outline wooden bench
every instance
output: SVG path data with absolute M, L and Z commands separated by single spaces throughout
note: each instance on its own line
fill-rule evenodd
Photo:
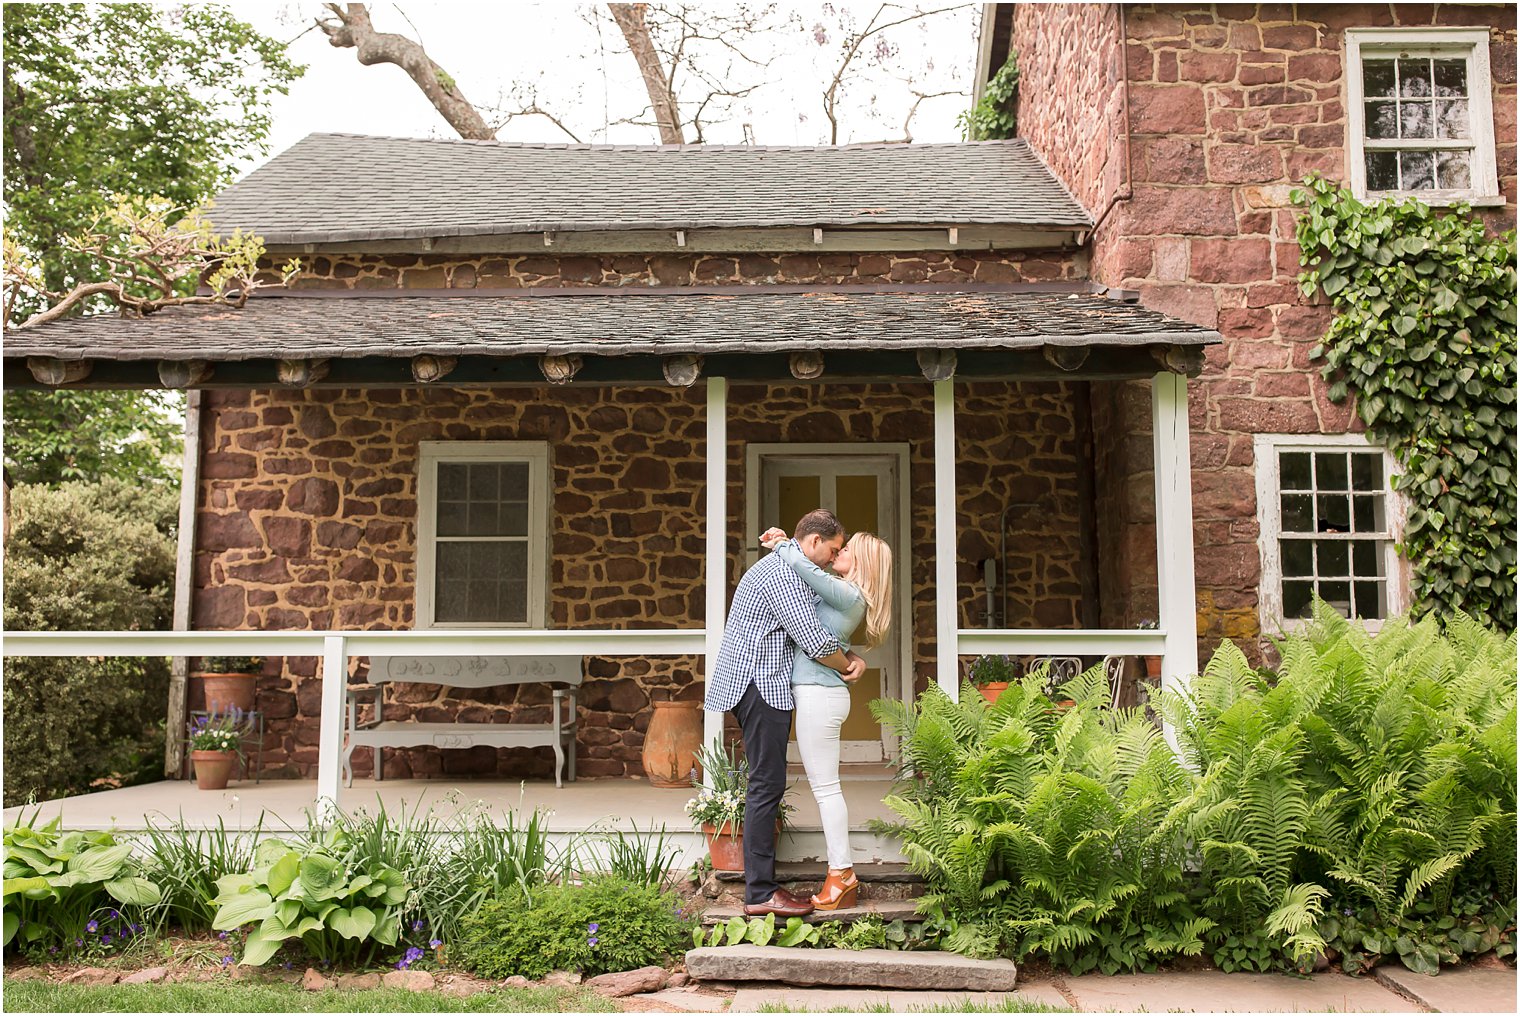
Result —
M 495 747 L 552 747 L 555 756 L 555 786 L 562 787 L 562 771 L 575 781 L 576 690 L 583 681 L 583 657 L 577 656 L 493 657 L 465 656 L 370 657 L 369 686 L 349 687 L 346 698 L 346 743 L 341 760 L 348 785 L 352 785 L 351 755 L 357 747 L 373 747 L 375 780 L 383 779 L 382 748 L 410 747 L 468 748 L 480 745 Z M 383 685 L 400 682 L 436 684 L 450 687 L 481 688 L 512 684 L 552 684 L 553 688 L 553 717 L 549 724 L 386 721 L 383 717 Z M 359 699 L 373 696 L 374 719 L 361 725 L 358 719 Z

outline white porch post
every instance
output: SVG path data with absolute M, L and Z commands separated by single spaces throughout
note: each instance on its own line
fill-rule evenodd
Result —
M 727 383 L 725 378 L 712 377 L 707 380 L 706 499 L 706 581 L 704 678 L 710 678 L 720 649 L 725 621 L 727 568 L 726 545 L 727 500 L 726 495 L 727 467 Z M 722 738 L 723 713 L 706 709 L 704 713 L 704 746 Z
M 319 750 L 317 780 L 317 813 L 324 821 L 333 818 L 338 807 L 341 784 L 341 758 L 346 700 L 347 666 L 346 639 L 339 634 L 324 638 L 321 677 L 321 706 L 319 720 Z
M 1152 414 L 1158 583 L 1159 626 L 1164 634 L 1162 689 L 1175 689 L 1186 683 L 1197 668 L 1197 632 L 1190 457 L 1190 436 L 1185 376 L 1168 372 L 1157 373 L 1152 380 Z
M 956 562 L 955 438 L 953 381 L 948 379 L 934 382 L 934 477 L 935 481 L 936 639 L 937 652 L 936 681 L 940 688 L 954 700 L 958 700 L 959 687 L 958 656 L 958 624 Z

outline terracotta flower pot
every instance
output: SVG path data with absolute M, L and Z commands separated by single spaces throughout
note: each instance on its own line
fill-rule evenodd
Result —
M 195 750 L 190 753 L 198 788 L 202 790 L 221 790 L 227 787 L 231 771 L 236 761 L 236 753 L 232 752 L 201 750 Z
M 988 703 L 992 704 L 996 703 L 1002 692 L 1009 687 L 1009 682 L 1004 681 L 1002 682 L 992 682 L 979 686 L 978 690 Z
M 1162 657 L 1158 656 L 1146 656 L 1144 659 L 1146 677 L 1151 680 L 1158 680 L 1162 675 Z
M 679 788 L 692 786 L 691 774 L 697 766 L 696 757 L 700 747 L 703 730 L 702 703 L 697 701 L 658 701 L 653 703 L 654 711 L 645 737 L 642 758 L 644 771 L 654 787 Z
M 230 712 L 234 707 L 245 712 L 254 709 L 257 675 L 245 673 L 217 673 L 195 672 L 192 677 L 202 680 L 205 693 L 206 711 L 222 714 Z
M 701 829 L 707 837 L 711 861 L 715 870 L 726 871 L 745 871 L 742 824 L 724 826 L 720 835 L 717 827 L 705 822 Z M 776 833 L 778 840 L 783 826 L 779 817 L 776 824 Z

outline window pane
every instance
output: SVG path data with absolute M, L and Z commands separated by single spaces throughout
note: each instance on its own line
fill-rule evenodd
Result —
M 1438 176 L 1438 187 L 1442 189 L 1466 189 L 1470 187 L 1469 152 L 1443 152 L 1437 154 Z
M 499 520 L 499 535 L 524 536 L 528 535 L 528 502 L 507 502 L 500 505 Z
M 466 499 L 468 466 L 464 464 L 454 463 L 439 463 L 438 468 L 438 487 L 440 499 L 461 501 Z
M 1307 490 L 1311 488 L 1310 455 L 1305 452 L 1285 452 L 1280 454 L 1280 487 L 1285 490 Z
M 1367 177 L 1367 188 L 1372 191 L 1398 191 L 1398 166 L 1397 153 L 1390 151 L 1370 151 L 1366 153 Z
M 1461 59 L 1454 60 L 1434 60 L 1434 94 L 1438 96 L 1467 96 L 1466 69 L 1466 61 Z
M 1343 452 L 1322 452 L 1315 454 L 1315 487 L 1321 491 L 1343 491 L 1348 490 L 1347 454 Z
M 1365 104 L 1366 137 L 1376 139 L 1393 139 L 1398 137 L 1398 112 L 1396 103 L 1392 101 L 1370 101 Z
M 1399 137 L 1406 139 L 1427 139 L 1433 136 L 1431 104 L 1421 101 L 1399 102 Z M 1405 189 L 1410 189 L 1406 181 Z
M 1280 540 L 1283 571 L 1283 575 L 1291 577 L 1308 576 L 1313 575 L 1313 546 L 1311 541 L 1298 539 Z
M 497 506 L 495 502 L 472 502 L 468 509 L 468 526 L 466 535 L 475 536 L 484 536 L 501 535 L 499 530 Z
M 1316 541 L 1318 564 L 1318 576 L 1323 577 L 1349 576 L 1349 548 L 1346 541 L 1337 540 L 1331 541 Z
M 457 621 L 464 619 L 467 602 L 467 582 L 446 581 L 440 576 L 436 584 L 435 603 L 435 619 L 439 621 Z
M 1364 619 L 1380 619 L 1386 616 L 1386 607 L 1384 601 L 1384 582 L 1356 582 L 1355 587 L 1355 606 L 1357 616 Z
M 1342 581 L 1338 582 L 1320 582 L 1319 587 L 1319 594 L 1326 603 L 1344 616 L 1349 616 L 1351 612 L 1351 588 L 1349 582 Z
M 1380 503 L 1381 495 L 1353 495 L 1353 502 L 1355 531 L 1359 533 L 1381 532 L 1383 528 L 1381 521 Z
M 1468 103 L 1465 99 L 1437 101 L 1435 105 L 1435 138 L 1465 139 L 1470 137 Z
M 506 582 L 501 585 L 500 620 L 507 621 L 524 622 L 527 617 L 527 584 L 523 582 Z
M 1433 153 L 1429 151 L 1415 152 L 1400 152 L 1402 190 L 1409 191 L 1432 189 L 1434 185 L 1434 164 Z
M 469 468 L 469 498 L 474 501 L 494 501 L 498 497 L 499 479 L 499 467 L 493 463 L 470 463 Z
M 1367 453 L 1351 453 L 1352 489 L 1363 491 L 1382 491 L 1382 461 L 1380 455 Z
M 1342 533 L 1350 531 L 1350 506 L 1348 496 L 1343 494 L 1319 495 L 1317 499 L 1317 519 L 1319 532 L 1338 532 Z
M 526 620 L 527 548 L 525 541 L 458 542 L 444 541 L 437 544 L 437 573 L 435 585 L 435 620 L 439 622 L 522 622 Z
M 1363 94 L 1368 97 L 1392 96 L 1394 92 L 1394 64 L 1392 60 L 1365 60 L 1363 70 Z
M 1427 58 L 1404 58 L 1398 60 L 1399 94 L 1404 97 L 1425 97 L 1431 95 L 1431 60 Z
M 529 494 L 529 483 L 530 465 L 525 462 L 515 462 L 513 463 L 504 463 L 499 466 L 501 476 L 500 495 L 504 500 L 527 501 Z
M 467 525 L 467 504 L 460 501 L 440 501 L 438 505 L 437 522 L 437 536 L 453 536 L 466 535 Z
M 1283 608 L 1284 618 L 1310 617 L 1313 589 L 1313 583 L 1305 581 L 1284 581 L 1283 586 Z
M 1310 495 L 1291 495 L 1285 494 L 1281 496 L 1282 524 L 1282 532 L 1313 532 L 1313 520 L 1312 501 Z
M 1353 575 L 1360 578 L 1380 577 L 1381 571 L 1379 564 L 1379 542 L 1372 540 L 1358 540 L 1353 543 L 1352 554 Z

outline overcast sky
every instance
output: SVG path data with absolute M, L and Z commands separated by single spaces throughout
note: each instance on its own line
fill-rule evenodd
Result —
M 399 4 L 372 4 L 375 28 L 420 38 L 429 53 L 458 83 L 464 95 L 477 106 L 512 106 L 514 86 L 521 94 L 531 91 L 584 142 L 656 143 L 653 127 L 608 122 L 637 115 L 647 102 L 635 62 L 603 7 L 574 2 L 421 2 Z M 322 8 L 318 3 L 244 1 L 231 4 L 240 16 L 276 39 L 292 40 L 291 56 L 309 68 L 287 96 L 276 99 L 269 151 L 278 153 L 309 133 L 321 131 L 422 137 L 455 135 L 402 70 L 394 65 L 360 66 L 352 49 L 334 49 L 318 29 L 305 30 Z M 769 66 L 726 69 L 727 52 L 712 46 L 704 63 L 718 77 L 755 90 L 734 103 L 728 122 L 711 126 L 705 139 L 710 143 L 817 144 L 829 141 L 821 97 L 838 64 L 848 30 L 868 23 L 880 3 L 775 4 L 768 20 L 775 27 L 746 46 L 746 56 Z M 915 92 L 969 91 L 974 69 L 979 5 L 968 5 L 890 29 L 864 46 L 840 100 L 840 143 L 900 139 Z M 920 142 L 960 140 L 956 119 L 970 101 L 964 94 L 923 100 L 911 124 L 912 139 Z M 544 117 L 527 117 L 507 123 L 497 135 L 503 140 L 565 142 L 571 139 Z M 882 21 L 951 5 L 946 2 L 890 9 Z M 704 10 L 734 11 L 738 4 L 702 4 Z M 706 93 L 699 86 L 681 95 L 688 102 Z

